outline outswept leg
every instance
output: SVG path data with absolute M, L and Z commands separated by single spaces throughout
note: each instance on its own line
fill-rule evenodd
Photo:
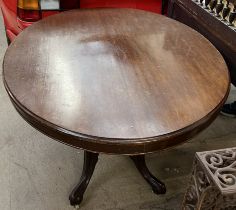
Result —
M 151 173 L 147 167 L 146 164 L 145 160 L 145 156 L 143 155 L 137 155 L 135 156 L 130 156 L 130 157 L 133 161 L 136 167 L 139 171 L 143 177 L 148 183 L 152 188 L 153 192 L 156 194 L 165 194 L 166 192 L 166 188 L 164 183 L 159 180 L 153 175 Z
M 74 188 L 69 197 L 70 203 L 70 204 L 74 206 L 78 205 L 82 202 L 84 193 L 86 190 L 93 173 L 97 162 L 98 160 L 98 153 L 94 153 L 86 151 L 84 151 L 84 162 L 82 176 L 81 176 L 79 184 Z

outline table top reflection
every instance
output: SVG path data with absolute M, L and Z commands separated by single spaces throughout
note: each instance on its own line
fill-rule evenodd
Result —
M 127 9 L 100 9 L 96 10 L 76 10 L 63 13 L 44 19 L 25 30 L 11 45 L 7 51 L 4 61 L 4 83 L 14 105 L 21 115 L 32 125 L 44 133 L 67 144 L 90 151 L 124 154 L 147 153 L 178 144 L 193 136 L 209 125 L 217 115 L 227 96 L 229 89 L 229 77 L 226 65 L 222 57 L 212 44 L 197 32 L 182 24 L 160 15 L 139 10 Z

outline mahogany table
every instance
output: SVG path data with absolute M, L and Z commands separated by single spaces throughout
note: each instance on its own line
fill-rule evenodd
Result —
M 82 176 L 80 182 L 71 193 L 70 198 L 71 205 L 80 204 L 97 162 L 99 153 L 129 155 L 144 178 L 150 185 L 156 194 L 166 193 L 165 185 L 150 173 L 145 163 L 145 154 L 168 148 L 181 143 L 194 136 L 209 125 L 216 117 L 225 101 L 229 91 L 229 76 L 226 64 L 220 54 L 209 41 L 195 31 L 184 25 L 168 18 L 153 13 L 130 9 L 98 9 L 96 10 L 78 10 L 62 13 L 45 19 L 26 29 L 9 47 L 4 58 L 3 71 L 4 84 L 13 104 L 22 117 L 35 128 L 54 139 L 71 146 L 84 150 L 84 164 Z

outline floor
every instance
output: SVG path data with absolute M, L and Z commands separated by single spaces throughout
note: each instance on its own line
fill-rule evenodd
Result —
M 81 172 L 83 160 L 83 152 L 69 147 L 52 140 L 35 130 L 24 121 L 21 118 L 14 109 L 9 100 L 4 89 L 2 82 L 0 82 L 0 131 L 1 135 L 0 140 L 0 210 L 67 210 L 74 209 L 69 205 L 68 196 L 74 185 L 78 182 Z M 228 118 L 224 116 L 219 116 L 211 126 L 201 134 L 192 140 L 178 147 L 147 156 L 147 161 L 151 171 L 166 183 L 168 191 L 166 195 L 158 196 L 152 193 L 149 187 L 137 172 L 132 162 L 127 157 L 121 156 L 117 156 L 101 155 L 99 162 L 80 208 L 84 210 L 179 210 L 188 181 L 194 155 L 196 151 L 202 151 L 236 146 L 236 118 Z M 0 16 L 0 64 L 7 48 L 2 20 Z M 230 94 L 229 101 L 236 97 L 236 89 L 233 89 Z

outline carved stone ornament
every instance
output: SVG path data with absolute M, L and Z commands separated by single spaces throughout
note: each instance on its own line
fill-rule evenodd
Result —
M 184 199 L 182 207 L 183 210 L 236 210 L 236 148 L 229 148 L 231 149 L 216 150 L 212 151 L 200 152 L 196 153 L 196 156 L 194 161 L 193 170 L 190 183 L 187 189 Z

